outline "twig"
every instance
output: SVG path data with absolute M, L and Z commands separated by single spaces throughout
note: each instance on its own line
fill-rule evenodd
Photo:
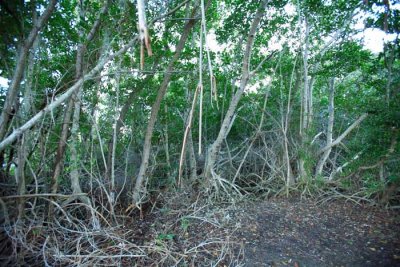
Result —
M 66 198 L 80 196 L 85 196 L 88 194 L 84 193 L 80 193 L 68 195 L 58 194 L 46 193 L 42 193 L 44 194 L 35 194 L 17 195 L 6 196 L 4 197 L 0 197 L 1 200 L 9 199 L 22 198 L 28 198 L 45 197 L 51 197 Z

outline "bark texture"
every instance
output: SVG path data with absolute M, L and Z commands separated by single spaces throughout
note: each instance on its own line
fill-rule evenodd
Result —
M 0 118 L 0 141 L 4 138 L 7 132 L 8 126 L 13 113 L 12 110 L 15 102 L 18 95 L 20 86 L 23 76 L 28 55 L 31 48 L 38 35 L 39 31 L 41 31 L 47 22 L 54 10 L 57 2 L 56 0 L 51 0 L 43 13 L 37 21 L 33 27 L 29 35 L 25 41 L 19 53 L 17 62 L 12 80 L 7 92 L 6 100 L 3 107 Z
M 153 133 L 154 128 L 162 100 L 168 88 L 169 83 L 171 79 L 174 68 L 175 63 L 177 62 L 192 29 L 197 21 L 194 17 L 196 13 L 196 7 L 192 13 L 192 18 L 186 23 L 179 41 L 176 47 L 175 53 L 168 66 L 162 83 L 160 87 L 155 101 L 152 107 L 151 112 L 150 118 L 147 126 L 145 138 L 142 155 L 142 160 L 138 176 L 136 180 L 135 185 L 133 192 L 133 204 L 137 206 L 141 204 L 141 193 L 143 189 L 143 185 L 146 173 L 148 167 L 150 154 L 151 150 L 151 140 Z
M 268 1 L 264 0 L 260 6 L 255 16 L 250 28 L 248 36 L 247 41 L 245 52 L 243 57 L 242 66 L 242 71 L 240 85 L 238 89 L 232 99 L 223 121 L 218 135 L 216 139 L 209 149 L 207 156 L 205 174 L 207 179 L 212 182 L 215 164 L 222 144 L 228 133 L 234 117 L 236 108 L 247 85 L 250 77 L 250 63 L 251 53 L 254 41 L 255 35 L 261 20 L 265 12 Z

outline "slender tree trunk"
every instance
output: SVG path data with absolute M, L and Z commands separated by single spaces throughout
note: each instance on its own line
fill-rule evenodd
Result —
M 77 148 L 78 144 L 78 138 L 79 124 L 80 114 L 82 95 L 83 83 L 77 90 L 75 95 L 71 98 L 71 102 L 74 107 L 73 114 L 68 114 L 70 116 L 72 115 L 71 140 L 71 144 L 70 148 L 71 154 L 71 170 L 70 175 L 71 183 L 71 187 L 74 194 L 78 194 L 82 192 L 79 182 L 79 160 Z M 83 75 L 83 60 L 85 49 L 85 45 L 81 43 L 78 47 L 75 70 L 75 80 L 79 80 Z M 82 2 L 80 2 L 79 9 L 79 20 L 84 22 L 85 14 L 84 7 Z M 82 42 L 83 39 L 83 32 L 81 28 L 79 31 L 79 37 Z M 62 129 L 68 132 L 68 126 Z M 66 143 L 68 140 L 62 140 Z M 52 178 L 57 179 L 57 176 Z M 65 146 L 63 151 L 65 153 Z
M 308 91 L 309 89 L 308 98 L 309 103 L 308 105 L 309 109 L 308 114 L 308 127 L 310 127 L 312 125 L 313 121 L 313 92 L 315 80 L 315 76 L 311 76 L 311 77 L 309 80 Z
M 104 16 L 108 9 L 109 1 L 106 0 L 104 5 L 86 38 L 84 39 L 82 29 L 79 30 L 79 35 L 81 43 L 78 45 L 75 69 L 75 74 L 76 88 L 71 92 L 72 96 L 69 100 L 66 110 L 64 114 L 62 129 L 57 151 L 55 165 L 52 180 L 51 192 L 55 194 L 58 189 L 58 179 L 61 173 L 63 160 L 67 142 L 69 129 L 69 125 L 71 121 L 71 117 L 73 116 L 73 123 L 71 131 L 73 136 L 72 138 L 71 155 L 72 164 L 71 179 L 71 184 L 73 191 L 82 192 L 79 183 L 79 174 L 77 170 L 78 158 L 76 149 L 77 143 L 76 145 L 77 134 L 79 127 L 79 123 L 81 99 L 84 75 L 83 74 L 83 60 L 86 49 L 86 44 L 93 40 L 94 36 L 100 25 L 101 17 Z M 84 13 L 83 6 L 80 6 L 80 20 L 84 20 Z
M 158 113 L 160 108 L 161 102 L 168 88 L 174 66 L 178 59 L 183 49 L 190 32 L 194 26 L 197 20 L 194 17 L 197 8 L 195 8 L 192 13 L 192 18 L 188 20 L 185 26 L 182 34 L 176 48 L 174 56 L 171 60 L 168 66 L 162 83 L 159 89 L 156 100 L 152 107 L 151 112 L 150 118 L 148 123 L 144 142 L 142 160 L 138 176 L 136 180 L 135 186 L 133 192 L 133 205 L 140 205 L 141 201 L 141 193 L 149 162 L 150 153 L 151 149 L 151 140 Z
M 5 137 L 11 116 L 14 103 L 20 90 L 19 89 L 21 81 L 22 80 L 26 62 L 30 50 L 39 33 L 47 22 L 54 10 L 57 0 L 51 0 L 43 13 L 39 18 L 35 24 L 34 24 L 30 33 L 26 40 L 25 39 L 24 44 L 19 52 L 18 59 L 12 80 L 10 85 L 8 89 L 6 99 L 1 113 L 0 120 L 0 141 Z
M 192 183 L 196 181 L 197 177 L 197 170 L 198 170 L 196 158 L 195 153 L 194 145 L 192 135 L 192 131 L 190 130 L 188 134 L 188 139 L 187 143 L 189 156 L 190 172 L 190 179 Z
M 33 44 L 32 51 L 30 51 L 28 58 L 28 65 L 26 71 L 26 81 L 24 93 L 24 100 L 22 104 L 22 108 L 20 110 L 20 117 L 24 119 L 29 118 L 33 104 L 33 91 L 34 71 L 35 61 L 34 57 L 39 46 L 39 37 L 35 39 Z M 32 140 L 29 130 L 26 134 L 21 136 L 19 145 L 17 153 L 18 157 L 17 172 L 17 176 L 18 194 L 22 195 L 26 193 L 26 183 L 25 170 L 27 155 L 27 150 Z M 19 220 L 23 220 L 25 209 L 25 199 L 21 198 L 18 202 L 18 216 Z M 38 22 L 38 18 L 35 5 L 33 5 L 33 16 L 32 21 L 35 26 Z
M 299 72 L 296 70 L 297 56 L 294 64 L 289 87 L 288 99 L 285 117 L 283 122 L 282 123 L 282 128 L 284 139 L 284 156 L 286 164 L 286 179 L 287 195 L 289 192 L 289 187 L 293 185 L 295 182 L 295 177 L 294 177 L 292 168 L 290 163 L 289 146 L 288 134 L 290 117 L 291 111 L 291 107 L 292 87 L 294 76 L 296 76 L 294 87 L 295 91 L 300 85 L 300 78 Z
M 358 126 L 360 125 L 363 120 L 367 118 L 368 114 L 366 113 L 364 113 L 355 121 L 338 137 L 335 140 L 318 151 L 318 155 L 322 154 L 323 153 L 328 150 L 337 145 L 353 130 Z
M 16 175 L 17 177 L 18 195 L 24 195 L 26 192 L 26 185 L 25 172 L 26 152 L 26 147 L 24 137 L 23 135 L 20 141 L 20 145 L 18 148 L 18 166 Z M 24 217 L 25 200 L 26 199 L 22 198 L 18 200 L 18 219 L 20 220 Z
M 79 128 L 80 108 L 80 104 L 82 96 L 82 88 L 78 92 L 74 106 L 73 118 L 71 130 L 71 143 L 70 147 L 71 155 L 71 170 L 70 175 L 71 183 L 71 187 L 74 194 L 78 194 L 82 192 L 79 181 L 79 176 L 80 162 L 77 149 L 78 145 L 78 132 Z
M 60 176 L 62 168 L 64 154 L 67 142 L 68 132 L 70 122 L 73 110 L 73 99 L 71 98 L 68 102 L 64 115 L 62 125 L 61 133 L 60 138 L 58 144 L 56 155 L 54 166 L 54 170 L 52 175 L 51 186 L 51 193 L 53 194 L 57 193 L 58 189 L 58 177 Z
M 167 174 L 169 178 L 171 175 L 171 166 L 170 155 L 169 146 L 168 121 L 168 107 L 166 103 L 164 106 L 164 111 L 167 117 L 164 129 L 164 142 L 165 152 L 167 167 Z
M 193 98 L 191 107 L 188 113 L 186 124 L 186 128 L 184 134 L 182 148 L 180 158 L 179 167 L 178 182 L 178 186 L 181 186 L 181 182 L 183 170 L 183 165 L 186 153 L 186 146 L 188 138 L 188 137 L 191 133 L 191 129 L 193 116 L 196 103 L 197 103 L 197 99 L 198 93 L 201 89 L 202 86 L 199 84 L 196 89 Z
M 127 115 L 129 110 L 132 106 L 135 99 L 138 95 L 143 89 L 145 87 L 141 86 L 138 86 L 138 87 L 132 90 L 129 94 L 127 99 L 121 109 L 115 126 L 115 137 L 111 138 L 108 142 L 108 147 L 107 162 L 106 166 L 111 166 L 112 162 L 112 152 L 114 149 L 114 138 L 116 143 L 118 142 L 119 134 L 120 136 L 121 129 L 125 121 L 126 115 Z M 155 60 L 152 68 L 155 72 L 159 63 L 159 61 L 161 57 L 159 55 Z M 111 168 L 107 167 L 109 168 L 106 168 L 105 177 L 107 181 L 110 178 L 111 174 Z M 147 75 L 142 84 L 145 84 L 152 79 L 153 75 Z
M 78 136 L 80 120 L 80 112 L 81 108 L 83 84 L 77 90 L 75 94 L 72 98 L 74 108 L 72 120 L 71 135 L 71 144 L 70 148 L 71 154 L 71 170 L 70 175 L 71 183 L 71 187 L 74 194 L 78 194 L 82 193 L 80 182 L 80 163 L 78 149 L 79 140 Z M 101 17 L 107 12 L 109 4 L 109 0 L 106 0 L 101 11 L 100 12 L 89 33 L 84 40 L 83 28 L 79 30 L 79 35 L 81 42 L 78 47 L 76 62 L 76 67 L 75 80 L 78 80 L 82 78 L 84 74 L 84 56 L 87 48 L 86 45 L 93 40 L 94 36 L 100 25 Z M 92 219 L 92 224 L 95 229 L 99 229 L 99 222 L 92 208 L 90 208 Z M 84 21 L 85 17 L 85 7 L 82 2 L 80 2 L 79 9 L 79 16 L 81 21 Z M 79 199 L 89 207 L 92 207 L 90 200 L 87 196 L 78 196 Z M 66 201 L 67 204 L 75 198 L 71 198 Z M 113 214 L 113 205 L 111 202 L 111 214 Z M 67 127 L 65 131 L 69 131 Z
M 265 12 L 268 1 L 264 0 L 261 4 L 254 18 L 249 31 L 245 52 L 243 57 L 242 68 L 242 73 L 240 85 L 238 89 L 232 99 L 222 124 L 217 138 L 211 146 L 208 151 L 206 163 L 205 174 L 206 178 L 211 182 L 213 182 L 215 164 L 223 141 L 229 133 L 229 130 L 233 120 L 235 111 L 242 95 L 246 87 L 250 77 L 250 57 L 253 45 L 256 32 L 262 18 Z M 218 187 L 215 182 L 214 184 L 218 191 Z
M 302 101 L 303 111 L 303 116 L 302 121 L 303 123 L 302 128 L 302 132 L 304 136 L 306 130 L 307 130 L 309 125 L 308 121 L 309 115 L 309 97 L 310 99 L 309 90 L 309 85 L 308 68 L 308 64 L 309 42 L 309 24 L 306 18 L 305 21 L 306 26 L 305 24 L 306 29 L 305 36 L 305 45 L 303 51 L 303 74 L 304 78 L 303 97 Z
M 37 19 L 33 21 L 34 24 L 27 38 L 24 40 L 18 55 L 17 56 L 17 62 L 9 88 L 8 87 L 6 98 L 0 116 L 0 140 L 3 140 L 7 133 L 9 125 L 14 113 L 17 109 L 15 106 L 18 101 L 17 97 L 20 90 L 20 85 L 24 75 L 26 61 L 29 54 L 29 52 L 37 37 L 39 32 L 41 31 L 47 22 L 54 10 L 57 0 L 51 0 L 42 15 Z M 2 168 L 4 160 L 4 151 L 0 148 L 0 169 Z M 34 7 L 34 14 L 36 11 L 36 7 Z
M 333 140 L 333 136 L 334 114 L 334 92 L 335 94 L 334 78 L 331 78 L 329 82 L 329 93 L 328 122 L 327 133 L 326 144 L 327 146 L 331 146 Z M 329 147 L 323 154 L 318 163 L 316 167 L 315 175 L 318 176 L 322 174 L 323 168 L 325 164 L 327 159 L 328 159 L 332 149 L 332 147 Z
M 308 135 L 310 113 L 310 100 L 312 96 L 310 94 L 310 86 L 308 74 L 308 65 L 309 43 L 309 24 L 307 18 L 305 18 L 305 27 L 306 27 L 304 40 L 305 44 L 303 50 L 303 84 L 302 99 L 301 104 L 302 110 L 301 119 L 302 123 L 300 131 L 301 146 L 305 154 L 309 152 L 306 151 L 308 150 L 306 146 Z M 300 155 L 298 160 L 300 177 L 306 178 L 307 174 L 304 156 Z
M 34 116 L 19 128 L 14 130 L 10 135 L 0 142 L 0 151 L 2 151 L 8 146 L 13 143 L 16 139 L 33 126 L 46 114 L 49 113 L 59 106 L 65 101 L 71 97 L 83 83 L 83 82 L 88 80 L 92 80 L 96 74 L 100 72 L 103 68 L 105 64 L 117 57 L 122 55 L 137 42 L 137 36 L 132 39 L 126 44 L 117 51 L 105 57 L 101 58 L 95 67 L 90 70 L 87 74 L 77 81 L 62 94 Z
M 384 51 L 385 59 L 385 63 L 387 71 L 386 93 L 386 95 L 385 100 L 387 105 L 389 106 L 390 99 L 391 93 L 391 88 L 393 80 L 393 64 L 394 60 L 395 48 L 397 48 L 397 45 L 394 46 L 396 47 L 390 47 L 386 44 L 385 43 Z M 386 54 L 388 53 L 389 55 Z

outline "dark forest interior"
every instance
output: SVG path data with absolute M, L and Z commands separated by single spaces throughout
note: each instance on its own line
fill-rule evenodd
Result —
M 0 266 L 381 266 L 400 266 L 400 46 L 400 2 L 396 0 L 290 0 L 284 1 L 262 0 L 0 0 Z

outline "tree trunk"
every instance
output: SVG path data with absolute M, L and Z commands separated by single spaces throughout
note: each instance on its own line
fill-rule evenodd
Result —
M 289 145 L 288 134 L 291 109 L 292 86 L 294 77 L 296 75 L 294 87 L 295 91 L 300 85 L 300 81 L 301 77 L 299 72 L 298 72 L 296 68 L 297 62 L 297 56 L 294 64 L 290 82 L 288 95 L 288 99 L 287 104 L 286 113 L 284 117 L 284 122 L 282 118 L 282 130 L 284 137 L 284 159 L 286 163 L 286 179 L 287 195 L 289 192 L 289 187 L 293 185 L 295 182 L 295 178 L 293 174 L 293 172 L 290 161 L 289 149 Z
M 167 170 L 167 175 L 169 179 L 171 176 L 171 165 L 169 147 L 169 143 L 168 124 L 168 107 L 166 103 L 164 106 L 164 111 L 167 117 L 164 129 L 163 128 L 164 134 L 163 138 L 164 140 L 165 154 L 166 158 Z
M 384 58 L 385 64 L 387 71 L 386 93 L 385 101 L 388 106 L 389 106 L 390 99 L 391 93 L 391 88 L 393 80 L 393 65 L 394 59 L 395 49 L 397 45 L 393 47 L 391 47 L 387 44 L 385 44 L 384 47 Z
M 189 131 L 187 144 L 189 149 L 188 151 L 189 155 L 190 173 L 190 180 L 192 183 L 196 181 L 198 172 L 197 162 L 196 159 L 195 152 L 192 135 L 192 131 Z M 203 167 L 202 165 L 201 168 Z
M 203 89 L 200 88 L 203 87 L 199 84 L 196 89 L 193 97 L 192 104 L 190 111 L 189 110 L 186 123 L 186 128 L 184 134 L 181 152 L 179 166 L 178 180 L 178 184 L 179 188 L 181 186 L 181 182 L 183 170 L 183 164 L 186 153 L 186 145 L 188 140 L 188 136 L 191 135 L 192 118 L 193 118 L 194 111 L 197 100 L 198 92 Z
M 46 114 L 49 113 L 59 106 L 65 101 L 71 97 L 83 83 L 85 81 L 93 79 L 95 75 L 103 69 L 104 65 L 115 58 L 120 56 L 124 53 L 137 42 L 137 35 L 125 45 L 116 52 L 108 55 L 107 57 L 101 58 L 95 67 L 85 75 L 77 81 L 62 94 L 34 116 L 28 121 L 20 127 L 14 130 L 10 135 L 0 142 L 0 151 L 2 151 L 8 146 L 13 143 L 16 139 L 33 126 Z
M 141 86 L 139 86 L 130 92 L 126 101 L 122 107 L 119 113 L 118 120 L 117 118 L 115 129 L 115 136 L 108 141 L 108 147 L 107 162 L 106 166 L 111 166 L 112 162 L 112 152 L 114 149 L 114 141 L 113 141 L 115 138 L 115 143 L 117 143 L 121 129 L 124 123 L 127 113 L 128 115 L 129 108 L 131 108 L 133 104 L 133 102 L 138 95 L 143 89 L 145 87 Z M 105 177 L 107 181 L 111 176 L 111 168 L 107 167 L 109 168 L 106 168 Z M 155 60 L 152 69 L 156 70 L 157 67 L 160 59 L 159 55 Z M 154 76 L 152 75 L 147 75 L 145 79 L 143 80 L 143 84 L 145 84 Z
M 58 178 L 62 170 L 63 158 L 66 146 L 69 126 L 73 110 L 73 99 L 71 98 L 68 102 L 64 115 L 63 119 L 61 132 L 60 139 L 58 143 L 58 145 L 54 166 L 54 170 L 52 175 L 51 186 L 51 193 L 53 194 L 57 193 L 58 189 Z
M 24 136 L 22 136 L 20 141 L 20 145 L 18 148 L 18 167 L 16 173 L 17 181 L 17 185 L 18 195 L 24 195 L 26 192 L 26 184 L 25 173 L 26 151 L 26 146 L 24 138 Z M 19 220 L 23 219 L 24 216 L 25 200 L 26 199 L 22 198 L 18 200 L 18 218 Z
M 83 82 L 83 63 L 84 55 L 86 51 L 86 44 L 90 42 L 93 38 L 100 25 L 101 18 L 108 10 L 109 1 L 106 1 L 104 5 L 86 38 L 83 35 L 82 29 L 79 30 L 80 44 L 78 44 L 75 68 L 75 79 L 77 87 L 72 93 L 72 98 L 69 100 L 66 111 L 64 115 L 61 135 L 58 146 L 54 170 L 52 180 L 51 193 L 57 193 L 59 177 L 61 173 L 63 162 L 68 136 L 70 122 L 72 117 L 73 122 L 72 123 L 71 133 L 72 137 L 71 150 L 71 170 L 70 175 L 72 192 L 76 193 L 80 193 L 82 192 L 79 181 L 79 162 L 77 148 L 77 140 L 78 136 L 81 102 Z M 79 19 L 84 21 L 85 17 L 83 3 L 80 1 L 79 10 Z M 82 197 L 82 201 L 90 206 L 90 202 L 88 198 Z M 49 216 L 52 216 L 52 207 L 49 210 Z M 66 203 L 71 202 L 74 198 L 66 200 Z M 97 223 L 94 223 L 94 227 L 97 227 Z
M 35 60 L 34 58 L 39 46 L 39 38 L 35 38 L 32 49 L 29 54 L 27 62 L 26 77 L 26 81 L 24 93 L 24 100 L 22 104 L 22 108 L 20 110 L 20 116 L 23 120 L 30 116 L 33 102 L 33 88 L 34 74 Z M 17 153 L 18 157 L 17 172 L 17 176 L 18 194 L 22 195 L 26 193 L 26 186 L 25 167 L 27 156 L 27 150 L 32 140 L 32 137 L 28 131 L 25 135 L 21 136 Z M 23 219 L 24 215 L 25 207 L 25 199 L 21 198 L 18 202 L 18 216 L 19 220 Z M 38 18 L 35 5 L 33 5 L 33 10 L 32 21 L 35 26 L 38 22 Z
M 334 82 L 334 78 L 331 78 L 329 84 L 329 93 L 328 122 L 327 133 L 326 144 L 327 146 L 331 146 L 333 140 L 333 136 L 334 114 L 334 97 L 335 91 Z M 329 147 L 323 154 L 318 163 L 316 167 L 315 175 L 318 176 L 322 174 L 323 168 L 325 164 L 327 159 L 328 159 L 332 149 L 332 147 Z
M 193 28 L 197 20 L 194 19 L 196 12 L 196 7 L 192 13 L 192 18 L 187 22 L 185 26 L 182 34 L 176 48 L 174 56 L 171 60 L 168 66 L 162 83 L 159 89 L 156 100 L 152 107 L 151 112 L 150 118 L 148 123 L 144 142 L 142 160 L 138 176 L 136 180 L 135 186 L 133 192 L 133 204 L 137 206 L 141 204 L 141 196 L 142 186 L 146 175 L 147 167 L 148 167 L 151 148 L 151 140 L 155 124 L 162 100 L 168 88 L 169 83 L 174 69 L 174 66 L 178 59 L 184 47 L 186 41 L 192 28 Z
M 47 22 L 54 10 L 57 0 L 51 0 L 43 13 L 37 21 L 33 26 L 31 31 L 20 51 L 18 57 L 18 59 L 14 73 L 11 83 L 8 89 L 6 99 L 1 113 L 0 120 L 0 140 L 4 139 L 6 134 L 9 123 L 12 113 L 13 106 L 15 102 L 18 95 L 21 81 L 22 80 L 26 62 L 30 50 L 33 44 L 36 39 L 39 32 L 44 26 Z
M 345 130 L 339 137 L 329 144 L 328 144 L 323 148 L 319 150 L 318 154 L 321 154 L 328 150 L 337 145 L 354 129 L 365 119 L 367 118 L 368 114 L 366 113 L 364 113 Z
M 309 87 L 308 68 L 309 39 L 309 24 L 307 18 L 305 18 L 305 24 L 306 30 L 304 40 L 305 44 L 303 50 L 303 86 L 301 106 L 302 111 L 301 118 L 300 138 L 301 140 L 302 148 L 306 154 L 307 149 L 306 145 L 309 126 L 310 110 L 310 97 L 311 99 Z M 300 177 L 305 178 L 307 175 L 307 171 L 306 171 L 304 155 L 300 155 L 298 160 Z
M 243 57 L 242 68 L 242 72 L 240 85 L 233 98 L 232 99 L 223 121 L 217 138 L 211 146 L 208 151 L 206 163 L 205 173 L 206 179 L 210 182 L 214 182 L 212 179 L 214 171 L 215 165 L 222 143 L 228 134 L 230 126 L 231 126 L 235 111 L 242 95 L 246 87 L 250 77 L 250 58 L 251 52 L 253 45 L 256 32 L 260 22 L 265 12 L 268 1 L 264 0 L 260 6 L 251 25 L 248 36 L 247 41 L 245 53 Z M 218 187 L 215 182 L 214 184 L 218 191 Z

